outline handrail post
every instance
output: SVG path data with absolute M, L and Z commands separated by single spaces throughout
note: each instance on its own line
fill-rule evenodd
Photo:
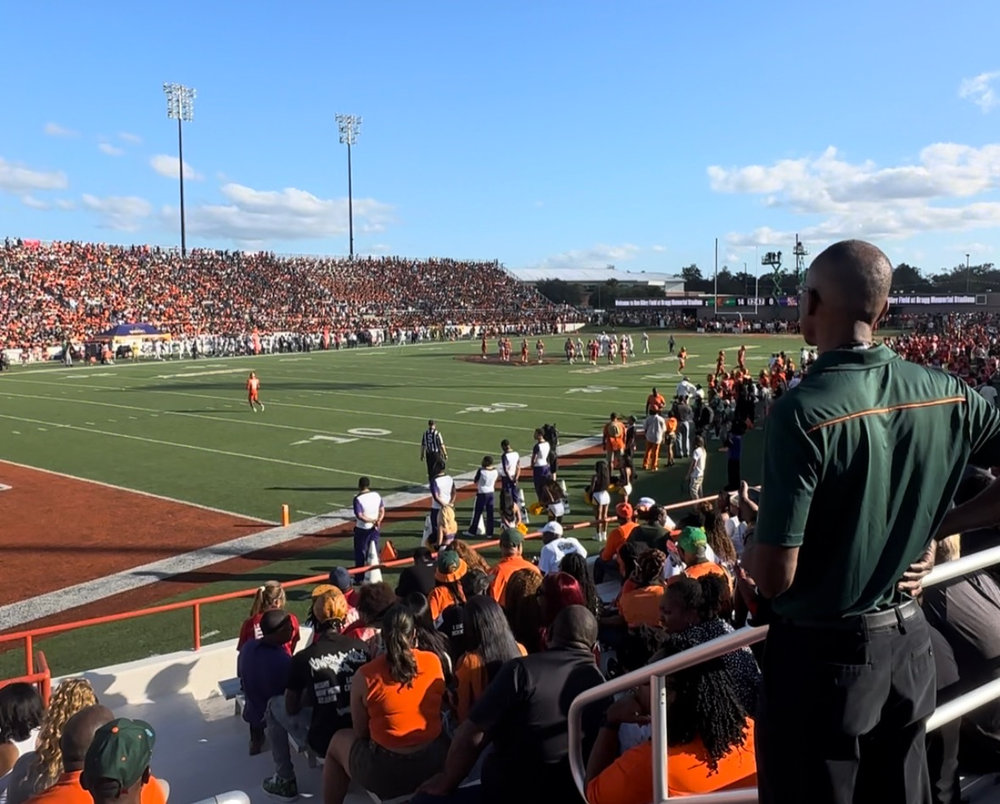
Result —
M 654 804 L 660 804 L 668 799 L 667 768 L 667 715 L 666 680 L 663 675 L 655 675 L 650 679 L 651 685 L 650 689 L 652 748 L 653 799 Z
M 25 645 L 24 647 L 25 655 L 26 675 L 30 676 L 34 674 L 33 637 L 30 633 L 25 635 Z
M 194 651 L 199 651 L 201 647 L 201 631 L 200 608 L 200 604 L 196 602 L 192 607 L 193 617 L 193 647 Z

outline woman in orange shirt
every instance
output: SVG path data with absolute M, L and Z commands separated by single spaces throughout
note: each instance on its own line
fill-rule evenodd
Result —
M 412 613 L 404 603 L 392 607 L 383 619 L 382 630 L 385 653 L 360 668 L 354 676 L 351 691 L 352 729 L 342 729 L 333 736 L 327 752 L 323 778 L 323 804 L 344 804 L 352 778 L 383 800 L 410 794 L 421 784 L 443 768 L 449 744 L 442 728 L 442 710 L 446 688 L 441 662 L 434 653 L 417 649 L 417 630 Z
M 442 549 L 438 556 L 434 576 L 436 585 L 428 597 L 431 617 L 436 626 L 440 625 L 443 612 L 448 608 L 457 604 L 464 603 L 466 599 L 461 581 L 469 569 L 457 552 L 449 549 Z
M 753 722 L 741 705 L 730 674 L 721 660 L 716 659 L 679 671 L 667 679 L 667 790 L 671 798 L 756 786 Z M 649 723 L 649 691 L 647 686 L 632 696 L 624 697 L 610 706 L 588 762 L 586 775 L 588 804 L 646 804 L 653 800 L 651 741 L 647 740 L 619 755 L 619 728 L 623 723 Z M 674 641 L 670 646 L 671 655 L 695 646 Z
M 492 679 L 503 665 L 511 659 L 528 654 L 526 648 L 516 641 L 501 607 L 490 596 L 473 597 L 465 606 L 465 634 L 467 650 L 458 661 L 455 672 L 457 681 L 457 711 L 458 723 L 463 722 Z

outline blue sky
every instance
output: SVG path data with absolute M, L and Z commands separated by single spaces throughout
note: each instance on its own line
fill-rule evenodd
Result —
M 813 251 L 848 234 L 876 240 L 892 258 L 933 270 L 965 261 L 1000 261 L 1000 56 L 995 54 L 1000 4 L 940 4 L 922 0 L 837 3 L 510 2 L 248 3 L 38 2 L 6 5 L 0 75 L 6 76 L 0 134 L 0 236 L 177 244 L 176 127 L 165 118 L 164 80 L 196 87 L 195 121 L 185 128 L 188 245 L 331 254 L 347 253 L 346 149 L 338 143 L 334 113 L 351 112 L 365 117 L 354 153 L 356 252 L 497 259 L 512 267 L 616 266 L 621 270 L 675 271 L 692 262 L 711 267 L 714 237 L 720 237 L 720 262 L 753 264 L 755 245 L 790 252 L 796 231 Z

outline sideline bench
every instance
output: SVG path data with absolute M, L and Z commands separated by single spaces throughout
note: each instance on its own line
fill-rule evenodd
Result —
M 245 696 L 243 693 L 240 679 L 236 677 L 230 679 L 220 680 L 218 683 L 218 689 L 226 701 L 234 700 L 235 716 L 241 716 L 245 703 Z

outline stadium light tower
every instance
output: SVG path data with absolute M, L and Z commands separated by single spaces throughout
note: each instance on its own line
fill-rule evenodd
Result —
M 348 180 L 349 222 L 349 256 L 353 261 L 354 253 L 353 220 L 352 164 L 351 157 L 352 146 L 356 143 L 362 122 L 362 116 L 350 114 L 336 114 L 336 120 L 338 127 L 340 144 L 347 144 Z
M 177 119 L 180 195 L 180 217 L 181 251 L 182 257 L 186 255 L 186 244 L 184 198 L 184 173 L 182 126 L 183 122 L 193 122 L 194 100 L 196 96 L 195 89 L 176 83 L 163 83 L 163 89 L 167 98 L 167 111 L 168 119 Z

